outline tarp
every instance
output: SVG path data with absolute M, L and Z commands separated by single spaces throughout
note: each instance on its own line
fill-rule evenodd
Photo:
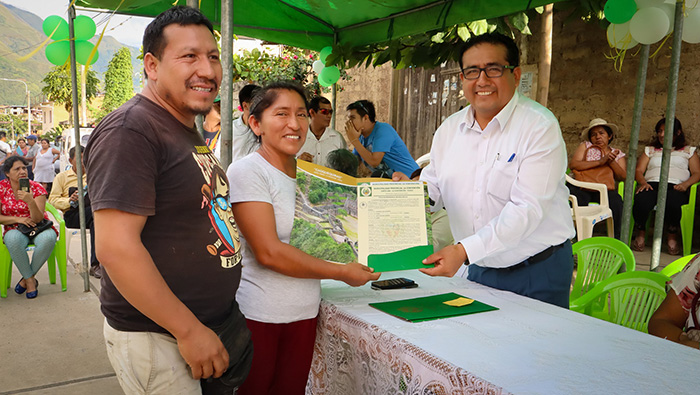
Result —
M 234 20 L 234 34 L 318 51 L 325 46 L 333 45 L 336 35 L 338 44 L 349 44 L 353 47 L 381 42 L 472 21 L 497 17 L 531 9 L 561 0 L 231 0 L 233 4 Z M 176 4 L 185 5 L 186 0 L 100 0 L 76 0 L 76 6 L 84 8 L 114 10 L 122 3 L 117 12 L 123 14 L 152 17 Z M 216 26 L 221 24 L 221 0 L 200 0 L 200 9 Z

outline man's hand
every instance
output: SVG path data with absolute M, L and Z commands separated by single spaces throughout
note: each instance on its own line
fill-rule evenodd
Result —
M 406 174 L 397 171 L 392 174 L 392 181 L 411 181 L 411 180 Z
M 345 132 L 350 142 L 353 143 L 353 141 L 358 140 L 361 134 L 355 127 L 352 121 L 348 120 L 345 125 Z
M 78 191 L 76 190 L 69 198 L 70 201 L 77 202 L 79 199 Z
M 312 162 L 313 160 L 313 155 L 307 152 L 305 152 L 300 155 L 299 155 L 298 159 L 309 162 Z
M 354 287 L 363 285 L 372 280 L 376 280 L 380 277 L 381 273 L 374 273 L 374 269 L 368 267 L 364 265 L 354 262 L 343 265 L 344 269 L 340 278 L 340 280 Z
M 223 344 L 217 335 L 210 329 L 200 323 L 186 335 L 177 339 L 178 346 L 180 353 L 191 369 L 192 377 L 197 380 L 211 377 L 218 378 L 227 370 L 229 363 L 229 355 Z
M 448 246 L 433 254 L 423 260 L 423 264 L 429 264 L 434 263 L 436 267 L 430 268 L 426 268 L 418 269 L 422 272 L 431 276 L 441 276 L 450 277 L 454 276 L 467 259 L 467 255 L 462 245 L 458 243 L 458 244 Z

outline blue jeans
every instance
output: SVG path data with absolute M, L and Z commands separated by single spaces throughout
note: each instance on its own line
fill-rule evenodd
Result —
M 23 278 L 30 278 L 35 275 L 48 259 L 55 245 L 57 238 L 55 231 L 51 228 L 45 230 L 34 237 L 32 242 L 35 246 L 31 261 L 30 261 L 26 250 L 30 242 L 29 238 L 17 229 L 12 229 L 7 232 L 4 237 L 4 243 L 8 249 L 10 256 L 20 272 Z
M 527 264 L 527 259 L 524 264 L 512 270 L 506 269 L 487 268 L 476 265 L 469 265 L 468 279 L 493 288 L 510 291 L 525 296 L 568 309 L 569 305 L 570 290 L 573 271 L 573 257 L 571 244 L 568 239 L 562 247 L 557 250 L 548 258 L 533 264 Z

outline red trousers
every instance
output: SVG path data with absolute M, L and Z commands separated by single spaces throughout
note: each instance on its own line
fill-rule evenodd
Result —
M 252 334 L 254 352 L 251 370 L 245 382 L 238 390 L 237 395 L 269 395 L 283 394 L 287 395 L 304 394 L 309 372 L 311 366 L 316 335 L 317 317 L 316 318 L 283 324 L 264 323 L 247 319 L 247 325 Z

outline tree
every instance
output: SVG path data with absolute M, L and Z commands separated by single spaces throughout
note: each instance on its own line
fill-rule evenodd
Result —
M 42 81 L 45 85 L 42 89 L 42 93 L 46 96 L 48 100 L 64 105 L 64 108 L 68 111 L 72 124 L 72 107 L 73 109 L 70 69 L 69 62 L 61 66 L 55 66 L 46 75 Z M 86 70 L 86 97 L 89 102 L 97 94 L 99 81 L 94 71 L 88 67 Z M 78 83 L 78 98 L 81 94 L 81 87 Z
M 131 55 L 127 47 L 121 47 L 114 55 L 110 61 L 105 76 L 105 94 L 102 106 L 96 117 L 96 122 L 99 122 L 105 116 L 125 102 L 132 98 L 134 94 L 132 78 L 133 70 L 131 62 Z

